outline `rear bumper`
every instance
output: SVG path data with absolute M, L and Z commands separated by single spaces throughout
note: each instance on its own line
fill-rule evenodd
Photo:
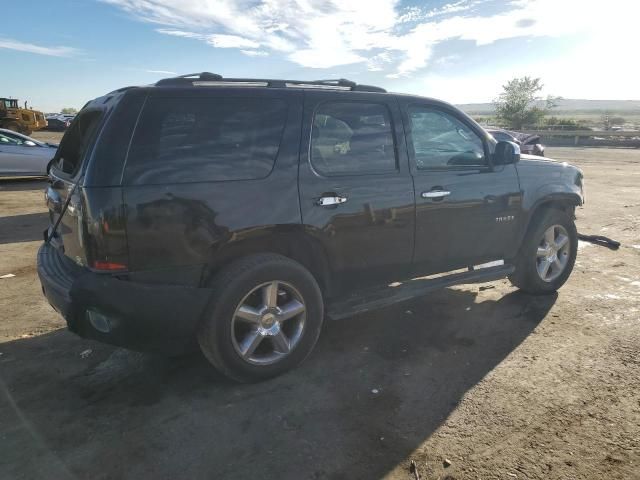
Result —
M 69 330 L 83 337 L 132 349 L 177 354 L 183 352 L 193 346 L 197 326 L 210 297 L 210 289 L 184 286 L 145 284 L 123 280 L 107 274 L 98 274 L 78 266 L 46 242 L 40 248 L 38 253 L 37 268 L 43 292 L 49 302 L 66 320 Z

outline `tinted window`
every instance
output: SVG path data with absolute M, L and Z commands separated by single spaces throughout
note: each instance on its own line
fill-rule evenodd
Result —
M 316 112 L 313 121 L 311 143 L 311 159 L 314 169 L 324 175 L 338 175 L 380 173 L 396 171 L 396 159 L 390 114 L 386 106 L 380 104 L 362 103 L 332 102 L 321 105 Z
M 482 139 L 469 127 L 448 113 L 438 110 L 425 107 L 411 106 L 409 112 L 411 142 L 417 169 L 442 168 L 461 166 L 486 166 L 485 154 Z
M 11 145 L 15 146 L 20 145 L 24 142 L 13 136 L 7 135 L 9 134 L 0 133 L 0 144 L 5 145 Z
M 137 127 L 127 161 L 126 180 L 130 183 L 168 183 L 252 179 L 264 178 L 271 172 L 276 158 L 286 119 L 286 104 L 281 100 L 258 98 L 211 98 L 152 98 L 147 102 Z
M 102 112 L 98 111 L 85 111 L 79 113 L 77 117 L 65 133 L 62 139 L 54 160 L 54 165 L 63 172 L 69 174 L 73 174 L 77 172 L 84 158 L 85 154 L 92 144 L 97 132 L 102 116 Z

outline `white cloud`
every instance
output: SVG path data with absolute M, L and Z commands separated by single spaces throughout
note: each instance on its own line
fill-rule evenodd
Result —
M 254 57 L 259 56 L 269 56 L 268 52 L 260 50 L 246 50 L 242 49 L 244 50 L 239 50 L 245 55 Z
M 367 69 L 370 71 L 381 71 L 385 69 L 389 63 L 391 63 L 393 60 L 390 52 L 383 52 L 369 58 L 367 62 Z
M 36 54 L 48 56 L 63 57 L 70 57 L 79 54 L 80 50 L 71 47 L 61 46 L 53 46 L 47 47 L 7 38 L 0 38 L 0 48 Z
M 403 13 L 398 19 L 399 23 L 415 22 L 437 17 L 468 11 L 484 2 L 481 0 L 458 0 L 458 1 L 447 4 L 437 8 L 428 9 L 425 7 L 420 7 L 414 6 L 406 8 Z
M 363 62 L 369 71 L 383 71 L 391 78 L 414 76 L 438 59 L 433 57 L 436 46 L 451 40 L 463 40 L 479 46 L 516 37 L 556 37 L 582 35 L 601 38 L 603 31 L 614 38 L 620 38 L 620 23 L 628 23 L 629 32 L 635 32 L 640 3 L 635 0 L 610 0 L 605 4 L 581 0 L 507 0 L 497 13 L 486 15 L 482 0 L 457 0 L 435 9 L 416 7 L 402 8 L 398 0 L 361 0 L 341 1 L 319 0 L 144 0 L 102 0 L 119 7 L 141 19 L 163 26 L 157 30 L 164 34 L 200 40 L 218 48 L 236 48 L 246 55 L 262 55 L 254 52 L 278 53 L 296 64 L 311 68 L 326 68 Z
M 260 43 L 237 35 L 217 34 L 212 34 L 207 36 L 207 42 L 213 46 L 219 48 L 237 48 L 244 49 L 259 48 Z
M 603 25 L 611 25 L 588 35 L 581 35 L 582 41 L 570 49 L 563 51 L 561 55 L 555 56 L 550 55 L 533 61 L 520 61 L 517 57 L 513 58 L 511 64 L 470 75 L 445 75 L 429 73 L 418 79 L 407 79 L 401 88 L 403 91 L 440 98 L 455 103 L 489 102 L 498 96 L 501 87 L 510 79 L 527 75 L 542 77 L 544 85 L 543 96 L 548 95 L 560 96 L 567 98 L 608 99 L 638 99 L 638 79 L 640 79 L 640 68 L 628 55 L 628 47 L 636 45 L 634 25 L 636 16 L 620 18 L 614 23 L 609 22 L 604 13 L 598 17 L 603 20 Z
M 205 40 L 206 36 L 196 33 L 187 31 L 171 29 L 165 29 L 161 28 L 156 30 L 157 32 L 168 35 L 185 38 L 192 38 Z
M 143 70 L 148 73 L 158 74 L 177 75 L 177 72 L 165 70 L 155 70 L 150 69 L 146 70 Z
M 161 28 L 156 30 L 157 32 L 168 35 L 184 38 L 190 38 L 200 40 L 205 42 L 216 48 L 256 49 L 262 45 L 258 42 L 238 35 L 220 34 L 206 34 L 182 30 L 168 29 Z

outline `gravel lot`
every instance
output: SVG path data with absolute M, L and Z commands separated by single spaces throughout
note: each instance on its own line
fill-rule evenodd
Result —
M 257 385 L 233 385 L 217 375 L 199 355 L 171 359 L 122 350 L 78 338 L 64 329 L 64 323 L 42 297 L 35 269 L 35 254 L 46 224 L 42 181 L 0 181 L 0 274 L 16 274 L 0 282 L 0 478 L 92 479 L 135 478 L 411 479 L 408 462 L 415 459 L 422 479 L 575 479 L 640 478 L 640 150 L 551 147 L 549 156 L 574 163 L 586 171 L 587 207 L 578 211 L 578 229 L 583 233 L 602 234 L 623 242 L 618 251 L 581 243 L 574 275 L 556 297 L 532 297 L 519 293 L 506 281 L 450 289 L 378 312 L 327 325 L 314 352 L 305 364 L 286 376 Z

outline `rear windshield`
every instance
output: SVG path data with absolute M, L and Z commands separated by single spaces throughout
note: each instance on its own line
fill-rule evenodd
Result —
M 101 119 L 103 112 L 98 110 L 80 112 L 74 120 L 64 136 L 54 159 L 53 164 L 57 169 L 66 174 L 73 175 L 78 171 L 87 151 L 91 145 Z
M 268 98 L 156 98 L 147 100 L 135 133 L 126 163 L 125 181 L 130 184 L 171 183 L 255 179 L 267 177 L 274 166 L 286 120 L 286 103 L 281 100 Z

